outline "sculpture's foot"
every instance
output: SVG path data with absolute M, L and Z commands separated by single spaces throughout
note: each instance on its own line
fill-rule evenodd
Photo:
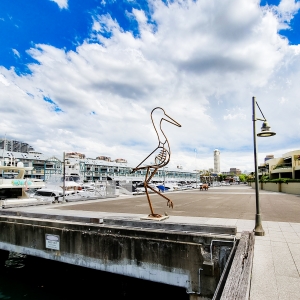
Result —
M 163 216 L 159 214 L 149 214 L 148 217 L 153 218 L 160 218 Z
M 141 220 L 154 221 L 162 221 L 169 218 L 169 216 L 166 216 L 158 214 L 150 214 L 146 217 L 142 217 L 140 218 Z
M 170 200 L 168 200 L 167 205 L 168 207 L 173 209 L 173 202 Z

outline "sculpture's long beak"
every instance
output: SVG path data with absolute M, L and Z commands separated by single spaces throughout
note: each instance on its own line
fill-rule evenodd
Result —
M 166 118 L 161 118 L 164 120 L 176 126 L 181 127 L 181 125 L 176 121 L 168 115 L 165 113 L 165 116 L 168 118 L 164 119 Z

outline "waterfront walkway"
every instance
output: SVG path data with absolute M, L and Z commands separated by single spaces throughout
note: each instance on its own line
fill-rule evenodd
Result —
M 280 193 L 261 191 L 260 195 L 262 222 L 266 235 L 262 237 L 255 237 L 255 242 L 250 294 L 250 300 L 277 299 L 300 299 L 300 197 L 296 195 L 291 195 Z M 254 227 L 255 209 L 255 194 L 253 189 L 247 186 L 227 186 L 229 187 L 212 188 L 207 191 L 201 191 L 195 190 L 168 194 L 174 203 L 174 210 L 167 209 L 165 201 L 161 197 L 155 196 L 151 197 L 156 212 L 169 214 L 170 216 L 167 222 L 190 223 L 218 225 L 237 225 L 238 236 L 242 231 L 252 231 Z M 149 209 L 146 198 L 143 194 L 142 196 L 124 196 L 115 198 L 47 206 L 31 207 L 11 209 L 16 210 L 54 215 L 81 216 L 93 218 L 107 218 L 124 217 L 136 220 L 148 214 Z

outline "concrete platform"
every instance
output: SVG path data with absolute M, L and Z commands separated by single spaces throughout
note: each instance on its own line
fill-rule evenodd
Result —
M 291 195 L 280 193 L 261 191 L 260 195 L 262 222 L 266 235 L 262 237 L 255 237 L 255 243 L 250 296 L 250 300 L 275 299 L 300 299 L 300 195 Z M 247 186 L 230 186 L 218 188 L 212 188 L 207 191 L 201 191 L 195 190 L 168 194 L 174 203 L 174 210 L 168 209 L 164 200 L 158 196 L 151 196 L 155 213 L 168 214 L 169 218 L 166 222 L 192 224 L 236 226 L 238 234 L 245 230 L 250 231 L 254 229 L 255 207 L 255 197 L 254 190 Z M 133 197 L 129 196 L 97 200 L 74 204 L 62 204 L 39 207 L 28 207 L 13 209 L 14 211 L 61 216 L 79 217 L 92 219 L 123 218 L 137 220 L 149 213 L 149 209 L 145 195 Z M 11 209 L 0 210 L 1 213 L 8 213 Z

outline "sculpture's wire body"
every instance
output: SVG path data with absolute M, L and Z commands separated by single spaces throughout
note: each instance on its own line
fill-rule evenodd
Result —
M 169 163 L 171 154 L 170 145 L 168 140 L 162 128 L 162 121 L 166 121 L 176 126 L 181 127 L 179 123 L 166 114 L 164 110 L 159 107 L 157 107 L 152 110 L 151 114 L 151 118 L 153 126 L 156 132 L 158 139 L 158 145 L 139 165 L 132 170 L 132 172 L 139 170 L 146 169 L 146 173 L 144 182 L 144 186 L 146 194 L 150 208 L 151 214 L 148 216 L 158 218 L 162 216 L 156 213 L 155 215 L 152 205 L 148 191 L 148 188 L 159 195 L 167 200 L 167 206 L 174 208 L 173 207 L 173 203 L 170 199 L 153 188 L 149 184 L 153 177 L 160 168 L 165 167 Z M 159 109 L 162 110 L 165 116 L 161 118 L 159 124 L 159 129 L 162 134 L 164 140 L 162 140 L 154 123 L 153 116 L 154 111 Z M 148 165 L 143 165 L 144 162 L 152 156 L 154 158 L 154 162 Z

